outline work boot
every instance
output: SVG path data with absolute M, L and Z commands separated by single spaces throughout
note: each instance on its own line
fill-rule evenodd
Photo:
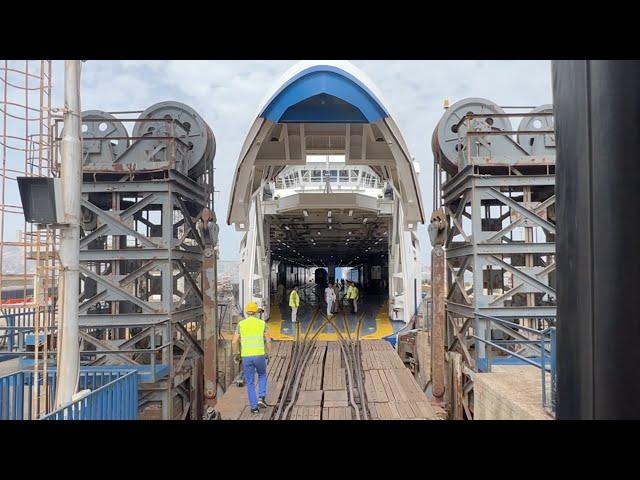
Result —
M 260 396 L 258 401 L 257 404 L 259 408 L 267 408 L 266 398 L 264 396 Z
M 253 415 L 257 415 L 261 412 L 259 412 L 259 408 L 256 407 L 251 409 L 251 412 Z

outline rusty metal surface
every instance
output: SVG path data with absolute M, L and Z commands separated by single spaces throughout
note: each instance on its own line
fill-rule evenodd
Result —
M 217 285 L 216 273 L 217 273 L 216 251 L 209 246 L 205 250 L 203 265 L 203 312 L 204 316 L 203 335 L 204 359 L 204 389 L 205 407 L 215 407 L 217 392 Z
M 446 295 L 445 274 L 445 258 L 444 251 L 441 246 L 435 246 L 432 251 L 431 263 L 432 287 L 432 300 L 433 304 L 432 313 L 433 318 L 432 322 L 431 341 L 431 369 L 432 389 L 434 397 L 441 398 L 444 394 L 444 386 L 445 324 L 445 301 Z

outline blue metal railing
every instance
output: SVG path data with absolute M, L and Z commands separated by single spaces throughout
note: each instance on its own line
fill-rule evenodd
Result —
M 485 331 L 486 338 L 482 338 L 477 335 L 471 335 L 475 340 L 488 346 L 486 359 L 477 359 L 478 349 L 476 347 L 476 364 L 481 369 L 491 372 L 492 359 L 491 350 L 493 348 L 503 353 L 508 357 L 512 357 L 522 362 L 541 369 L 542 399 L 543 408 L 555 415 L 556 403 L 556 381 L 557 377 L 556 360 L 556 327 L 552 325 L 543 330 L 538 330 L 520 325 L 507 320 L 480 314 L 476 314 L 475 318 L 476 332 L 480 331 L 479 326 L 480 319 L 488 320 L 489 327 Z M 527 340 L 519 339 L 493 340 L 491 334 L 491 322 L 499 324 L 510 329 L 523 331 L 528 338 Z M 532 358 L 526 357 L 506 348 L 508 346 L 515 346 L 518 345 L 529 345 L 539 347 L 541 356 Z M 547 394 L 547 375 L 549 375 L 550 392 Z
M 41 420 L 136 420 L 138 416 L 138 380 L 136 371 L 131 371 L 92 391 L 86 396 L 59 409 L 41 418 Z
M 4 320 L 0 324 L 0 348 L 5 347 L 10 352 L 24 347 L 25 341 L 25 336 L 33 333 L 33 320 L 36 309 L 30 308 L 5 308 L 0 315 L 0 320 Z
M 78 391 L 90 389 L 91 391 L 88 395 L 45 416 L 41 419 L 124 420 L 137 419 L 138 389 L 138 375 L 136 370 L 117 368 L 84 367 L 81 371 L 78 386 Z M 44 386 L 44 379 L 41 372 L 36 376 L 33 371 L 20 371 L 0 378 L 0 420 L 31 420 L 37 418 L 33 411 L 47 410 L 54 400 L 57 375 L 55 369 L 49 369 L 47 373 L 46 390 Z M 34 408 L 34 402 L 41 402 Z
M 34 409 L 34 402 L 39 403 L 35 406 L 35 410 L 38 411 L 46 406 L 54 397 L 56 374 L 52 371 L 47 371 L 46 382 L 46 389 L 44 388 L 45 384 L 42 372 L 38 373 L 37 378 L 33 371 L 19 371 L 12 374 L 0 377 L 0 420 L 33 420 L 32 413 Z

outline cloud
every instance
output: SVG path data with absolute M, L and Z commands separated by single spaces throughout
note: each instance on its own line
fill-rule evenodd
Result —
M 215 209 L 220 223 L 221 259 L 234 260 L 239 258 L 237 247 L 242 236 L 225 223 L 229 194 L 235 167 L 245 135 L 260 103 L 274 83 L 295 61 L 127 61 L 89 61 L 84 64 L 82 82 L 82 109 L 123 110 L 143 110 L 156 102 L 172 99 L 189 104 L 211 125 L 217 140 L 217 152 L 215 160 L 217 193 Z M 367 74 L 379 88 L 402 131 L 411 153 L 421 165 L 420 184 L 427 217 L 431 211 L 433 158 L 430 145 L 432 132 L 442 113 L 443 99 L 449 99 L 451 103 L 466 97 L 485 97 L 501 105 L 538 105 L 551 102 L 550 62 L 546 61 L 367 61 L 355 60 L 355 64 Z M 62 106 L 62 62 L 57 60 L 54 64 L 54 100 Z M 420 233 L 424 261 L 429 264 L 427 228 L 421 226 Z

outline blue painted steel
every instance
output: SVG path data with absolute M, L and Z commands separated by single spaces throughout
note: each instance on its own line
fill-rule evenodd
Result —
M 32 320 L 35 310 L 33 309 L 24 309 L 24 311 L 13 311 L 10 313 L 4 313 L 0 315 L 0 318 L 4 318 L 7 326 L 0 326 L 0 346 L 5 343 L 9 352 L 14 351 L 15 347 L 24 344 L 25 335 L 33 333 Z M 4 310 L 15 310 L 11 306 L 7 306 Z
M 326 66 L 318 66 L 304 72 L 287 83 L 262 111 L 260 116 L 275 122 L 368 123 L 372 123 L 388 116 L 388 112 L 368 89 L 354 77 L 341 70 Z
M 136 420 L 138 416 L 138 402 L 137 398 L 138 380 L 136 371 L 132 370 L 121 375 L 93 391 L 85 397 L 69 404 L 41 418 L 41 420 Z
M 34 334 L 26 334 L 24 339 L 25 345 L 32 346 L 36 345 L 36 335 Z M 41 346 L 44 344 L 45 339 L 45 335 L 43 334 L 39 334 L 38 337 L 38 345 Z
M 41 419 L 54 419 L 125 420 L 137 418 L 138 375 L 136 368 L 108 367 L 84 367 L 80 374 L 78 390 L 91 389 L 91 393 L 86 397 L 70 404 L 61 409 L 51 413 Z M 33 371 L 20 371 L 0 378 L 0 420 L 31 420 L 32 404 L 35 387 L 41 388 L 43 384 L 41 372 L 36 383 Z M 51 403 L 55 397 L 55 387 L 57 378 L 56 369 L 48 369 L 47 374 L 47 392 L 35 392 L 41 398 L 48 398 Z

